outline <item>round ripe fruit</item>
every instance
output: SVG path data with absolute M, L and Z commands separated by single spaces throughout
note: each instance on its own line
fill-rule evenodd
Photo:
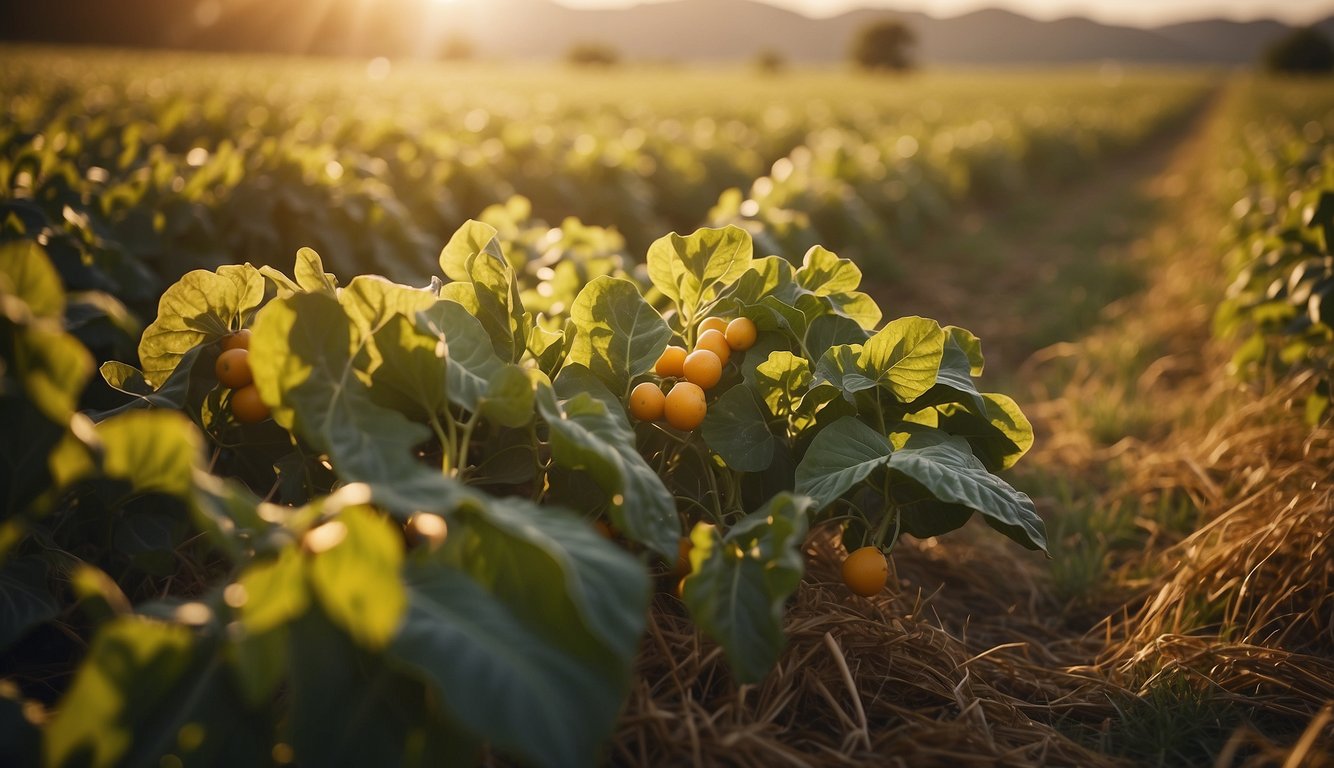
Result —
M 248 349 L 233 349 L 222 352 L 217 359 L 215 366 L 215 372 L 218 379 L 224 386 L 234 389 L 244 387 L 252 383 L 253 379 L 248 361 Z
M 709 330 L 717 330 L 721 332 L 725 331 L 727 325 L 727 321 L 719 317 L 708 317 L 699 324 L 698 329 L 701 334 Z
M 679 538 L 678 547 L 678 557 L 671 574 L 679 579 L 683 578 L 691 573 L 691 561 L 690 557 L 693 546 L 690 538 L 683 536 Z
M 725 331 L 725 337 L 728 344 L 733 350 L 742 351 L 749 349 L 756 342 L 757 330 L 755 323 L 748 318 L 738 317 L 730 322 Z
M 888 568 L 885 556 L 877 547 L 868 546 L 855 550 L 842 563 L 842 577 L 844 582 L 852 592 L 864 597 L 870 597 L 876 595 L 885 587 L 888 576 Z
M 711 329 L 700 334 L 695 347 L 696 351 L 706 349 L 715 353 L 722 365 L 726 365 L 730 357 L 731 349 L 722 331 Z
M 682 366 L 687 355 L 687 351 L 683 348 L 678 346 L 667 346 L 655 365 L 655 372 L 661 377 L 679 377 L 683 376 Z
M 251 330 L 243 329 L 230 334 L 222 339 L 222 349 L 225 351 L 235 349 L 248 349 L 250 345 Z
M 704 392 L 699 386 L 688 381 L 676 383 L 666 395 L 665 404 L 665 416 L 668 423 L 676 429 L 687 431 L 695 429 L 704 421 L 707 408 Z
M 683 374 L 687 381 L 696 385 L 702 389 L 710 389 L 716 385 L 721 378 L 722 372 L 722 363 L 716 354 L 706 349 L 698 349 L 686 357 L 683 366 Z
M 665 396 L 656 384 L 649 382 L 642 382 L 632 390 L 629 400 L 629 412 L 637 419 L 643 421 L 655 421 L 661 418 L 664 410 Z
M 253 384 L 249 384 L 233 391 L 230 400 L 230 408 L 237 420 L 243 423 L 257 423 L 263 421 L 269 417 L 270 411 L 266 404 L 261 399 L 257 389 Z

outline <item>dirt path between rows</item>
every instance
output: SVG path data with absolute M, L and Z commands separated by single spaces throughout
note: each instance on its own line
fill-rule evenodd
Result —
M 1034 351 L 1059 341 L 1072 341 L 1097 324 L 1107 304 L 1138 291 L 1144 284 L 1140 264 L 1146 238 L 1161 221 L 1169 201 L 1188 192 L 1182 170 L 1193 152 L 1198 152 L 1205 126 L 1219 97 L 1217 91 L 1200 102 L 1192 115 L 1151 140 L 1146 146 L 1094 168 L 1089 179 L 1023 197 L 998 210 L 975 210 L 965 213 L 956 229 L 927 236 L 922 243 L 896 254 L 903 274 L 895 280 L 866 286 L 889 316 L 921 315 L 970 329 L 984 340 L 991 385 L 1010 379 Z

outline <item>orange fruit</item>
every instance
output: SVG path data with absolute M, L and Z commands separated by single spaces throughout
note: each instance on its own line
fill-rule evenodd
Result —
M 247 329 L 243 329 L 225 336 L 222 340 L 222 349 L 225 351 L 235 349 L 244 349 L 248 350 L 250 343 L 251 331 Z
M 682 536 L 679 540 L 678 545 L 678 556 L 672 572 L 673 575 L 679 578 L 683 578 L 691 573 L 691 563 L 690 556 L 693 546 L 689 537 Z
M 252 383 L 253 379 L 248 360 L 248 350 L 239 348 L 228 350 L 219 355 L 215 364 L 215 372 L 218 379 L 225 387 L 235 389 L 247 386 Z
M 857 549 L 843 561 L 841 572 L 844 583 L 853 592 L 861 596 L 868 597 L 876 595 L 885 587 L 888 577 L 888 567 L 886 558 L 879 548 L 870 546 Z
M 731 349 L 722 331 L 711 329 L 700 334 L 695 346 L 696 351 L 706 349 L 715 353 L 718 357 L 721 364 L 725 366 L 730 357 Z
M 723 318 L 717 317 L 708 317 L 699 324 L 698 329 L 701 334 L 709 330 L 717 330 L 721 332 L 725 331 L 728 323 Z
M 661 377 L 679 377 L 683 376 L 682 365 L 687 355 L 687 351 L 683 348 L 678 346 L 667 346 L 655 365 L 655 372 Z
M 710 389 L 716 385 L 721 378 L 722 372 L 722 364 L 717 355 L 710 350 L 704 349 L 698 349 L 686 357 L 683 367 L 683 373 L 686 380 L 698 386 L 702 389 Z
M 257 423 L 263 421 L 269 417 L 270 411 L 267 405 L 261 399 L 257 389 L 253 384 L 249 384 L 233 391 L 230 400 L 230 409 L 237 420 L 243 423 Z
M 674 428 L 686 431 L 693 430 L 701 424 L 705 417 L 707 409 L 704 391 L 700 386 L 689 381 L 682 381 L 675 384 L 667 394 L 665 400 L 665 416 L 668 423 Z
M 757 337 L 757 328 L 754 322 L 748 318 L 738 317 L 729 323 L 724 333 L 727 343 L 733 350 L 740 351 L 746 350 L 753 346 Z
M 657 384 L 649 382 L 643 382 L 636 386 L 631 392 L 629 400 L 629 410 L 632 416 L 641 421 L 655 421 L 662 417 L 664 409 L 665 396 Z

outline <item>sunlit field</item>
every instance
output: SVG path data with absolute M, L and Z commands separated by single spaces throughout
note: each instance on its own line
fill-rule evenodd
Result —
M 5 47 L 0 54 L 0 749 L 18 765 L 796 764 L 1327 765 L 1334 740 L 1331 369 L 1334 351 L 1334 89 L 1328 79 L 1280 81 L 1243 73 L 1105 67 L 870 75 L 849 69 L 443 63 Z

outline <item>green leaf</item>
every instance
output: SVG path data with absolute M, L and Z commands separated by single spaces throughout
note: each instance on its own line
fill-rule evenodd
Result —
M 254 268 L 246 265 L 241 267 L 225 267 L 216 272 L 197 270 L 189 272 L 161 296 L 157 319 L 145 330 L 138 349 L 145 379 L 155 388 L 162 386 L 188 351 L 199 345 L 219 340 L 231 332 L 244 327 L 250 315 L 264 300 L 265 280 Z
M 947 405 L 939 407 L 938 427 L 946 433 L 964 437 L 969 441 L 972 451 L 991 472 L 998 472 L 1012 467 L 1033 446 L 1034 436 L 1032 426 L 1013 399 L 1001 394 L 988 393 L 981 396 L 985 406 L 985 418 L 959 406 Z
M 132 366 L 115 361 L 103 363 L 99 372 L 110 387 L 136 398 L 125 405 L 91 415 L 94 420 L 101 421 L 120 413 L 143 408 L 155 408 L 183 410 L 191 403 L 202 403 L 207 394 L 218 385 L 211 360 L 216 360 L 216 353 L 204 346 L 198 346 L 185 353 L 180 359 L 177 367 L 161 386 L 156 389 L 145 379 L 142 372 Z
M 769 501 L 765 506 L 738 521 L 724 537 L 711 525 L 699 523 L 692 533 L 691 574 L 684 580 L 683 599 L 697 625 L 723 646 L 731 668 L 741 683 L 759 683 L 777 660 L 784 644 L 782 628 L 783 605 L 799 584 L 805 566 L 801 549 L 813 500 L 783 492 Z
M 945 326 L 944 329 L 954 344 L 965 353 L 970 365 L 970 376 L 979 377 L 983 374 L 985 363 L 980 339 L 968 330 L 955 326 Z
M 69 434 L 50 456 L 51 471 L 57 487 L 64 487 L 93 475 L 127 481 L 135 494 L 159 492 L 185 500 L 193 499 L 194 469 L 201 464 L 202 439 L 195 427 L 184 414 L 174 411 L 133 411 L 105 420 L 89 430 L 81 429 Z
M 590 663 L 606 667 L 606 673 L 628 684 L 628 671 L 639 645 L 649 593 L 649 583 L 641 562 L 601 536 L 584 519 L 558 507 L 538 506 L 520 498 L 487 499 L 458 507 L 443 556 L 464 571 L 555 644 Z
M 331 620 L 368 650 L 378 650 L 389 643 L 404 616 L 407 597 L 398 573 L 403 560 L 403 543 L 400 531 L 368 506 L 351 506 L 343 509 L 335 519 L 324 524 L 318 531 L 335 540 L 331 547 L 315 554 L 307 571 L 312 591 Z M 313 533 L 307 536 L 322 537 Z
M 23 315 L 52 320 L 61 320 L 64 314 L 65 294 L 60 276 L 41 245 L 33 241 L 18 241 L 0 245 L 0 317 L 7 317 L 17 323 L 26 323 L 28 318 Z M 26 313 L 17 305 L 12 306 L 9 297 L 13 297 L 26 306 Z
M 16 336 L 14 348 L 16 369 L 21 379 L 23 388 L 29 398 L 46 417 L 56 424 L 67 424 L 77 408 L 80 398 L 94 367 L 94 362 L 88 350 L 74 337 L 62 331 L 46 327 L 30 326 Z
M 632 378 L 651 370 L 672 336 L 671 330 L 655 309 L 645 301 L 636 285 L 628 280 L 603 276 L 588 283 L 580 292 L 571 308 L 571 321 L 577 329 L 567 363 L 576 363 L 587 367 L 613 392 L 627 392 Z
M 867 477 L 877 468 L 886 464 L 893 449 L 888 439 L 854 417 L 844 416 L 823 429 L 817 434 L 797 468 L 795 489 L 797 493 L 812 497 L 820 509 L 826 507 Z
M 937 404 L 949 402 L 963 403 L 971 408 L 975 413 L 982 415 L 987 412 L 987 407 L 972 378 L 973 364 L 967 351 L 961 347 L 953 335 L 948 335 L 946 340 L 935 382 L 931 389 L 912 404 Z
M 477 412 L 489 389 L 491 380 L 503 369 L 505 362 L 496 356 L 491 340 L 481 323 L 462 306 L 453 301 L 443 300 L 417 314 L 417 328 L 445 345 L 447 364 L 446 372 L 448 397 L 451 402 L 471 412 Z
M 447 345 L 434 335 L 423 332 L 410 318 L 399 315 L 387 320 L 371 338 L 379 360 L 371 369 L 370 395 L 378 403 L 416 420 L 447 413 L 450 400 Z M 489 343 L 485 350 L 490 354 Z
M 730 387 L 708 410 L 701 428 L 701 434 L 705 442 L 731 469 L 746 472 L 759 472 L 767 468 L 772 461 L 777 440 L 768 428 L 767 417 L 751 388 L 743 384 Z
M 513 364 L 504 364 L 489 382 L 486 395 L 482 402 L 482 412 L 487 418 L 504 427 L 517 428 L 525 426 L 534 418 L 535 398 L 535 381 L 528 370 Z
M 132 616 L 113 620 L 98 632 L 86 657 L 45 733 L 44 763 L 53 766 L 75 765 L 116 766 L 131 748 L 162 734 L 160 730 L 178 714 L 180 700 L 171 697 L 193 662 L 194 641 L 191 630 L 184 625 L 168 624 Z
M 406 575 L 409 593 L 408 616 L 389 653 L 420 671 L 429 679 L 450 715 L 503 751 L 512 752 L 534 765 L 553 766 L 596 765 L 601 741 L 610 734 L 624 695 L 618 680 L 601 673 L 598 666 L 564 653 L 515 610 L 505 605 L 460 571 L 427 563 L 410 566 Z
M 490 337 L 496 354 L 505 362 L 518 362 L 526 351 L 529 326 L 515 274 L 496 242 L 494 227 L 471 220 L 453 236 L 442 252 L 440 263 L 445 274 L 456 282 L 444 286 L 440 297 L 457 301 L 474 313 Z
M 647 252 L 647 266 L 651 282 L 666 296 L 675 302 L 684 322 L 689 323 L 699 316 L 701 308 L 718 296 L 719 292 L 746 272 L 753 257 L 753 245 L 749 232 L 734 226 L 719 229 L 700 229 L 685 237 L 672 233 L 654 242 Z
M 49 566 L 41 557 L 29 556 L 4 559 L 0 569 L 0 651 L 6 649 L 32 628 L 55 618 L 59 615 L 61 608 L 60 600 L 52 590 L 49 579 Z
M 832 347 L 839 345 L 863 345 L 870 336 L 858 322 L 840 315 L 823 315 L 814 319 L 807 330 L 805 342 L 812 359 L 818 361 Z
M 795 271 L 795 281 L 800 287 L 813 293 L 818 296 L 828 296 L 855 291 L 860 285 L 862 274 L 860 269 L 850 260 L 841 258 L 821 246 L 817 245 L 809 249 L 804 256 L 802 266 Z
M 371 654 L 356 645 L 314 611 L 291 627 L 289 652 L 291 672 L 287 741 L 293 746 L 297 765 L 336 768 L 359 768 L 382 765 L 415 768 L 478 762 L 477 745 L 442 713 L 439 698 L 428 689 L 429 685 L 380 654 Z M 460 660 L 450 657 L 438 659 L 438 664 L 452 665 Z M 469 696 L 480 689 L 454 691 L 453 696 Z
M 943 435 L 936 432 L 914 433 L 900 450 L 894 451 L 888 460 L 888 469 L 916 480 L 941 501 L 967 507 L 983 515 L 989 524 L 1026 548 L 1046 550 L 1045 527 L 1030 498 L 990 473 L 970 451 L 968 443 L 964 438 Z
M 256 385 L 277 422 L 296 434 L 317 452 L 328 454 L 340 479 L 368 483 L 375 501 L 401 516 L 447 504 L 460 493 L 461 485 L 416 461 L 414 449 L 430 437 L 430 431 L 397 411 L 377 405 L 354 368 L 350 321 L 336 298 L 312 292 L 274 299 L 258 315 L 252 331 L 250 362 Z
M 241 623 L 249 635 L 265 634 L 295 620 L 305 613 L 310 601 L 304 574 L 304 561 L 297 547 L 284 547 L 276 559 L 249 564 L 237 582 L 244 591 L 245 600 L 238 609 Z
M 616 400 L 591 377 L 585 373 L 583 384 L 588 389 L 567 400 L 558 401 L 553 390 L 542 385 L 537 392 L 538 409 L 549 426 L 552 458 L 557 465 L 570 469 L 587 471 L 611 501 L 609 510 L 615 526 L 633 540 L 643 544 L 666 557 L 676 557 L 680 531 L 674 500 L 660 477 L 638 452 L 633 431 L 621 406 L 609 407 Z M 581 366 L 566 366 L 559 378 L 569 380 Z
M 433 306 L 438 301 L 433 292 L 399 284 L 376 275 L 361 275 L 354 278 L 338 295 L 338 299 L 361 336 L 369 336 L 382 327 L 393 317 L 414 318 L 417 313 Z
M 796 410 L 798 404 L 812 382 L 812 376 L 809 363 L 806 359 L 786 351 L 777 351 L 769 354 L 764 361 L 755 368 L 754 387 L 772 415 L 781 416 L 792 413 Z
M 505 261 L 497 237 L 497 230 L 490 225 L 476 220 L 469 220 L 456 231 L 443 249 L 439 260 L 442 271 L 451 281 L 462 282 L 471 282 L 470 261 L 476 254 L 486 252 L 494 259 Z
M 863 345 L 857 364 L 862 373 L 884 386 L 903 402 L 911 402 L 931 388 L 936 382 L 948 336 L 936 321 L 914 316 L 908 316 L 891 321 Z
M 330 296 L 334 296 L 338 283 L 336 278 L 333 274 L 325 272 L 321 259 L 317 252 L 307 247 L 302 247 L 297 251 L 294 272 L 295 281 L 300 288 L 307 292 L 326 294 Z

